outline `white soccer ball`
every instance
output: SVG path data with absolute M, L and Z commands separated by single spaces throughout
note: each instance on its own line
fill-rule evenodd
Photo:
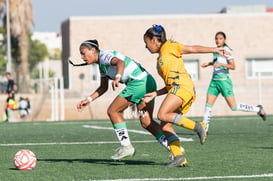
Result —
M 19 169 L 20 170 L 29 170 L 33 169 L 36 165 L 37 159 L 36 160 L 36 156 L 32 151 L 25 149 L 21 149 L 23 150 L 19 150 L 14 156 L 14 163 L 15 167 Z

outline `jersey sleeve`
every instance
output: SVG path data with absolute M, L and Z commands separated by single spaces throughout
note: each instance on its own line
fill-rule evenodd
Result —
M 100 64 L 105 65 L 111 65 L 111 60 L 114 58 L 114 54 L 112 52 L 108 51 L 103 51 L 105 52 L 101 55 L 100 60 Z
M 229 47 L 225 47 L 225 50 L 230 54 L 227 56 L 227 60 L 229 60 L 234 59 L 232 51 Z
M 173 42 L 172 44 L 171 42 L 170 53 L 176 57 L 179 57 L 177 58 L 181 57 L 182 52 L 181 54 L 183 47 L 184 49 L 184 45 L 180 43 L 176 42 Z

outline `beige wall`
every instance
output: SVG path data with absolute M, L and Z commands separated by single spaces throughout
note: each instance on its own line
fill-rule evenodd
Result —
M 165 28 L 167 33 L 167 37 L 188 45 L 196 45 L 215 46 L 214 41 L 214 36 L 217 31 L 224 31 L 227 35 L 227 42 L 234 52 L 236 66 L 236 70 L 231 72 L 237 102 L 247 103 L 255 105 L 259 104 L 258 89 L 258 79 L 252 80 L 246 79 L 245 68 L 245 58 L 273 58 L 273 49 L 272 45 L 273 39 L 273 13 L 264 13 L 262 14 L 216 14 L 194 15 L 142 16 L 98 17 L 71 17 L 62 24 L 62 30 L 66 34 L 62 34 L 64 51 L 63 59 L 70 57 L 78 63 L 81 63 L 79 51 L 79 46 L 81 42 L 87 39 L 98 39 L 101 49 L 105 49 L 116 50 L 140 62 L 157 80 L 159 88 L 163 86 L 163 82 L 157 73 L 155 67 L 157 55 L 150 54 L 145 48 L 143 37 L 144 32 L 153 24 L 162 24 Z M 68 66 L 65 61 L 64 71 L 69 67 L 69 72 L 70 90 L 78 93 L 78 100 L 82 99 L 97 88 L 97 83 L 90 84 L 89 73 L 89 67 L 74 67 Z M 211 77 L 212 71 L 210 68 L 204 69 L 199 68 L 200 80 L 195 81 L 197 95 L 197 99 L 188 115 L 191 116 L 202 116 L 205 102 L 206 92 Z M 92 103 L 90 110 L 85 110 L 81 115 L 81 119 L 86 117 L 90 118 L 90 112 L 95 112 L 93 118 L 107 118 L 106 112 L 107 107 L 118 92 L 108 91 L 105 95 Z M 262 89 L 262 103 L 269 114 L 273 114 L 273 107 L 271 103 L 273 99 L 272 91 L 273 87 L 273 79 L 264 79 L 261 81 Z M 246 115 L 255 113 L 250 113 L 232 112 L 228 107 L 220 95 L 213 109 L 213 115 Z M 198 59 L 200 64 L 207 61 L 211 61 L 212 55 L 210 54 L 204 55 L 199 54 L 195 55 L 185 55 L 183 59 Z M 156 112 L 163 98 L 158 98 L 156 102 Z M 82 81 L 79 80 L 79 73 L 84 73 L 86 78 Z

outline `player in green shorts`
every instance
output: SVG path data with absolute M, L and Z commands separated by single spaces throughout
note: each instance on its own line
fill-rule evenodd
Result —
M 133 104 L 136 104 L 140 115 L 140 120 L 142 127 L 149 131 L 165 148 L 169 149 L 165 136 L 159 124 L 152 119 L 154 107 L 154 102 L 148 103 L 146 104 L 141 100 L 146 93 L 156 91 L 156 83 L 154 79 L 140 64 L 116 51 L 108 51 L 100 50 L 97 40 L 86 40 L 80 46 L 81 58 L 86 62 L 81 65 L 87 65 L 95 63 L 98 64 L 101 76 L 100 85 L 96 90 L 85 99 L 79 102 L 77 106 L 78 111 L 81 111 L 85 106 L 105 93 L 108 89 L 108 81 L 112 79 L 112 87 L 114 91 L 118 87 L 120 83 L 127 85 L 114 100 L 108 108 L 107 113 L 112 123 L 115 132 L 121 146 L 116 153 L 111 158 L 114 160 L 119 160 L 125 157 L 134 155 L 135 149 L 131 143 L 125 121 L 123 115 L 124 110 Z
M 217 32 L 215 36 L 215 40 L 217 47 L 224 47 L 227 52 L 230 54 L 226 57 L 221 56 L 217 53 L 213 53 L 213 61 L 205 63 L 201 65 L 204 68 L 209 66 L 213 66 L 213 75 L 207 93 L 207 98 L 205 106 L 205 112 L 203 116 L 203 121 L 207 124 L 206 131 L 208 131 L 210 121 L 212 113 L 212 108 L 219 94 L 221 93 L 225 99 L 230 108 L 234 111 L 256 112 L 264 120 L 266 120 L 266 114 L 264 110 L 262 105 L 254 106 L 246 104 L 240 103 L 236 103 L 233 90 L 232 81 L 229 76 L 229 70 L 235 70 L 235 64 L 234 59 L 232 55 L 231 49 L 229 47 L 226 43 L 226 36 L 224 32 Z

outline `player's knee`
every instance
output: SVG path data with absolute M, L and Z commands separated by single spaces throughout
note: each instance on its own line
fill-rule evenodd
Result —
M 112 109 L 111 108 L 110 106 L 107 110 L 107 113 L 110 118 L 113 117 L 116 112 Z
M 159 113 L 158 111 L 157 118 L 161 121 L 166 121 L 166 113 L 160 111 Z

